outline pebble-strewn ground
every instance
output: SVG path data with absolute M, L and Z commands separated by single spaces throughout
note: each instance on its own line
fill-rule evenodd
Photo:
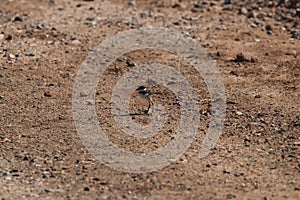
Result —
M 247 1 L 223 0 L 205 1 L 197 0 L 123 0 L 1 0 L 0 7 L 0 167 L 0 196 L 3 200 L 22 199 L 251 199 L 267 200 L 278 199 L 300 199 L 300 76 L 300 4 L 298 0 L 251 0 Z M 75 77 L 85 57 L 105 39 L 121 31 L 141 27 L 161 27 L 176 29 L 195 40 L 208 53 L 218 66 L 224 82 L 227 96 L 227 115 L 223 133 L 211 154 L 203 159 L 197 157 L 210 115 L 207 89 L 189 68 L 182 69 L 183 74 L 189 76 L 201 103 L 201 121 L 198 136 L 184 155 L 172 164 L 159 171 L 141 174 L 118 172 L 102 164 L 93 157 L 81 142 L 75 127 L 72 114 L 72 95 Z M 183 63 L 165 52 L 143 51 L 128 53 L 114 62 L 107 74 L 107 78 L 98 85 L 96 98 L 98 119 L 109 133 L 109 137 L 113 142 L 126 150 L 148 152 L 165 145 L 176 134 L 173 129 L 177 122 L 176 117 L 170 118 L 168 126 L 158 135 L 148 140 L 138 140 L 120 133 L 115 126 L 110 115 L 110 90 L 114 83 L 128 70 L 145 61 L 160 61 L 178 68 L 182 67 Z M 179 115 L 175 97 L 167 88 L 156 87 L 160 95 L 154 95 L 154 101 L 165 105 L 168 111 L 174 116 Z M 146 116 L 137 116 L 133 119 L 138 123 L 148 123 Z M 132 101 L 131 110 L 137 109 L 136 101 Z

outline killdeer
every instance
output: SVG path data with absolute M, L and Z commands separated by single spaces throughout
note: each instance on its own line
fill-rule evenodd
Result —
M 157 93 L 152 93 L 144 86 L 139 86 L 136 90 L 141 98 L 145 99 L 148 103 L 148 107 L 146 111 L 145 111 L 148 115 L 149 113 L 149 112 L 151 108 L 152 105 L 154 104 L 150 95 L 152 94 L 156 94 Z

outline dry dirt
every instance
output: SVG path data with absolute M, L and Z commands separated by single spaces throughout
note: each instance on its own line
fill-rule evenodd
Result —
M 297 0 L 279 1 L 251 0 L 247 1 L 145 0 L 128 1 L 114 0 L 55 0 L 2 0 L 0 4 L 0 141 L 0 196 L 3 200 L 14 199 L 258 199 L 262 200 L 277 199 L 300 199 L 300 117 L 299 113 L 300 85 L 300 6 Z M 168 88 L 152 86 L 162 94 L 154 95 L 154 102 L 164 104 L 168 113 L 168 124 L 155 136 L 147 140 L 128 137 L 117 129 L 110 115 L 110 94 L 112 86 L 129 69 L 132 61 L 137 65 L 145 61 L 159 61 L 173 66 L 188 77 L 198 96 L 201 109 L 201 121 L 197 137 L 185 154 L 168 166 L 158 171 L 140 174 L 134 173 L 118 172 L 102 164 L 90 154 L 80 139 L 75 127 L 72 114 L 72 95 L 75 77 L 86 56 L 106 38 L 124 30 L 142 27 L 162 27 L 176 29 L 195 40 L 211 57 L 218 67 L 225 85 L 227 100 L 227 114 L 222 135 L 215 147 L 207 157 L 201 159 L 197 157 L 209 120 L 209 96 L 201 78 L 188 67 L 182 69 L 183 63 L 173 55 L 168 55 L 164 52 L 149 51 L 131 52 L 118 59 L 106 72 L 106 77 L 97 87 L 96 106 L 99 120 L 113 142 L 124 149 L 137 152 L 149 152 L 167 144 L 176 133 L 173 128 L 178 125 L 179 108 L 174 95 Z M 149 123 L 149 116 L 134 116 L 135 122 L 144 124 Z M 133 98 L 130 110 L 139 112 L 138 98 Z

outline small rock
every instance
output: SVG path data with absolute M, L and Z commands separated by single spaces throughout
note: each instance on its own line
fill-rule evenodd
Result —
M 242 53 L 241 53 L 237 55 L 236 54 L 236 59 L 233 61 L 238 62 L 245 62 L 246 60 L 246 59 Z
M 47 97 L 51 97 L 52 96 L 49 91 L 45 91 L 47 92 L 44 92 L 44 96 Z
M 239 111 L 236 111 L 236 114 L 240 116 L 244 114 L 243 113 Z
M 5 97 L 1 95 L 0 94 L 0 99 L 3 99 Z
M 240 14 L 242 14 L 247 15 L 248 11 L 245 7 L 242 7 L 240 10 Z
M 234 71 L 230 71 L 229 75 L 230 74 L 231 75 L 238 76 L 238 74 Z
M 256 18 L 257 17 L 257 13 L 253 11 L 249 12 L 247 12 L 247 18 Z
M 10 170 L 10 173 L 17 173 L 18 171 L 18 169 L 14 169 Z
M 296 11 L 296 15 L 299 19 L 300 17 L 300 8 L 297 8 Z
M 15 57 L 15 55 L 13 54 L 9 54 L 9 58 L 12 59 L 16 58 Z
M 265 2 L 261 2 L 260 4 L 259 2 L 259 7 L 261 8 L 265 7 Z
M 21 71 L 28 71 L 30 69 L 28 67 L 25 67 L 21 68 Z
M 6 35 L 8 36 L 4 39 L 7 41 L 11 41 L 12 40 L 12 36 L 10 35 Z
M 260 39 L 256 38 L 253 40 L 256 42 L 260 42 Z
M 286 130 L 285 129 L 281 127 L 279 130 L 276 131 L 280 134 L 282 134 L 286 132 Z
M 271 25 L 266 25 L 265 30 L 266 28 L 267 34 L 271 35 L 272 33 L 272 29 Z
M 130 6 L 135 7 L 136 5 L 136 0 L 130 0 L 128 4 Z
M 25 56 L 35 56 L 34 52 L 32 50 L 28 49 L 26 49 L 25 52 Z
M 251 139 L 250 141 L 250 139 L 247 135 L 244 139 L 244 142 L 245 146 L 250 146 Z
M 68 73 L 63 73 L 59 75 L 63 78 L 69 78 L 70 76 L 70 74 Z
M 180 4 L 178 3 L 176 3 L 172 5 L 172 8 L 180 8 Z
M 109 183 L 105 181 L 101 181 L 100 184 L 103 185 L 107 185 Z
M 22 22 L 24 20 L 19 16 L 15 16 L 13 20 L 11 21 L 14 22 Z
M 0 78 L 3 78 L 3 76 L 0 72 Z
M 220 51 L 219 51 L 215 54 L 219 57 L 223 56 L 222 55 L 222 52 Z
M 81 45 L 82 43 L 78 40 L 76 39 L 72 41 L 71 44 L 76 45 Z
M 0 35 L 0 39 L 1 41 L 4 37 L 4 34 L 2 32 Z
M 231 0 L 224 0 L 224 4 L 226 5 L 231 4 Z
M 127 66 L 130 67 L 134 67 L 135 65 L 135 63 L 128 59 L 126 61 Z
M 2 175 L 5 176 L 9 176 L 10 173 L 7 171 L 8 172 L 3 172 Z
M 261 98 L 261 95 L 259 94 L 257 94 L 253 97 L 256 98 Z
M 206 39 L 214 39 L 218 37 L 214 34 L 210 34 L 210 32 L 206 37 Z
M 231 199 L 236 198 L 236 195 L 232 194 L 227 194 L 226 197 L 226 199 Z
M 245 175 L 242 173 L 235 173 L 234 175 L 235 177 L 239 177 Z
M 290 37 L 298 40 L 300 40 L 300 30 L 296 30 L 298 31 L 291 31 L 291 35 L 293 35 Z
M 264 20 L 267 15 L 266 13 L 259 13 L 259 15 L 258 13 L 256 17 L 261 20 L 264 21 Z
M 233 6 L 230 4 L 224 4 L 222 8 L 222 10 L 231 11 L 233 10 Z
M 95 18 L 89 17 L 88 17 L 85 22 L 84 24 L 87 25 L 95 25 L 98 23 L 93 19 Z
M 84 191 L 89 191 L 90 190 L 87 186 L 86 188 L 85 186 Z
M 45 25 L 43 24 L 38 24 L 36 27 L 36 29 L 42 30 L 41 29 L 45 28 Z
M 147 18 L 147 14 L 143 12 L 141 14 L 140 12 L 140 17 L 143 18 Z
M 89 105 L 90 106 L 95 104 L 93 102 L 95 101 L 90 100 L 86 100 L 88 101 L 84 102 L 85 105 Z
M 297 52 L 298 51 L 294 50 L 293 49 L 292 54 L 294 57 L 297 57 Z
M 251 22 L 250 23 L 250 27 L 252 28 L 256 28 L 257 26 L 255 23 Z

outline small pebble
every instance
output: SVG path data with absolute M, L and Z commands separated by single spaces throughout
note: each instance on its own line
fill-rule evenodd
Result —
M 9 58 L 14 59 L 15 57 L 15 55 L 11 54 L 9 54 Z
M 291 31 L 291 36 L 292 34 L 291 38 L 295 39 L 300 40 L 300 30 L 296 31 Z
M 25 52 L 25 56 L 35 56 L 34 52 L 32 50 L 28 49 L 26 49 Z
M 47 97 L 51 97 L 52 96 L 49 91 L 45 92 L 44 91 L 44 96 Z
M 83 91 L 81 92 L 80 93 L 80 97 L 85 97 L 89 95 L 85 92 Z
M 271 25 L 266 25 L 266 30 L 272 30 L 272 29 Z
M 231 199 L 236 198 L 236 195 L 232 194 L 227 194 L 226 197 L 226 199 Z
M 241 53 L 237 55 L 236 56 L 235 62 L 245 62 L 246 60 L 246 59 L 242 53 Z
M 14 22 L 22 22 L 24 20 L 19 16 L 18 16 L 14 17 L 15 18 L 11 21 Z
M 242 7 L 240 11 L 240 15 L 241 14 L 247 15 L 248 11 L 245 7 Z
M 135 7 L 136 5 L 136 0 L 129 0 L 131 1 L 127 4 L 130 6 L 131 6 Z
M 82 44 L 78 39 L 77 41 L 76 39 L 72 41 L 71 44 L 76 45 L 81 45 Z
M 256 18 L 257 17 L 257 13 L 253 11 L 249 12 L 247 12 L 247 18 Z
M 6 35 L 8 36 L 4 39 L 7 41 L 11 41 L 12 40 L 12 36 L 10 35 Z
M 261 98 L 261 95 L 257 94 L 253 97 L 256 98 Z
M 130 67 L 134 67 L 135 66 L 135 62 L 134 64 L 131 60 L 127 59 L 126 62 L 127 66 Z
M 95 25 L 98 23 L 93 19 L 95 18 L 89 17 L 88 17 L 85 22 L 84 24 L 87 25 Z
M 140 17 L 143 18 L 147 18 L 147 14 L 145 13 L 140 13 Z
M 244 114 L 243 113 L 239 111 L 236 111 L 236 114 L 240 116 Z
M 270 25 L 266 25 L 265 30 L 266 28 L 267 34 L 271 35 L 272 33 L 272 27 Z
M 224 4 L 226 5 L 231 4 L 231 0 L 224 0 Z

